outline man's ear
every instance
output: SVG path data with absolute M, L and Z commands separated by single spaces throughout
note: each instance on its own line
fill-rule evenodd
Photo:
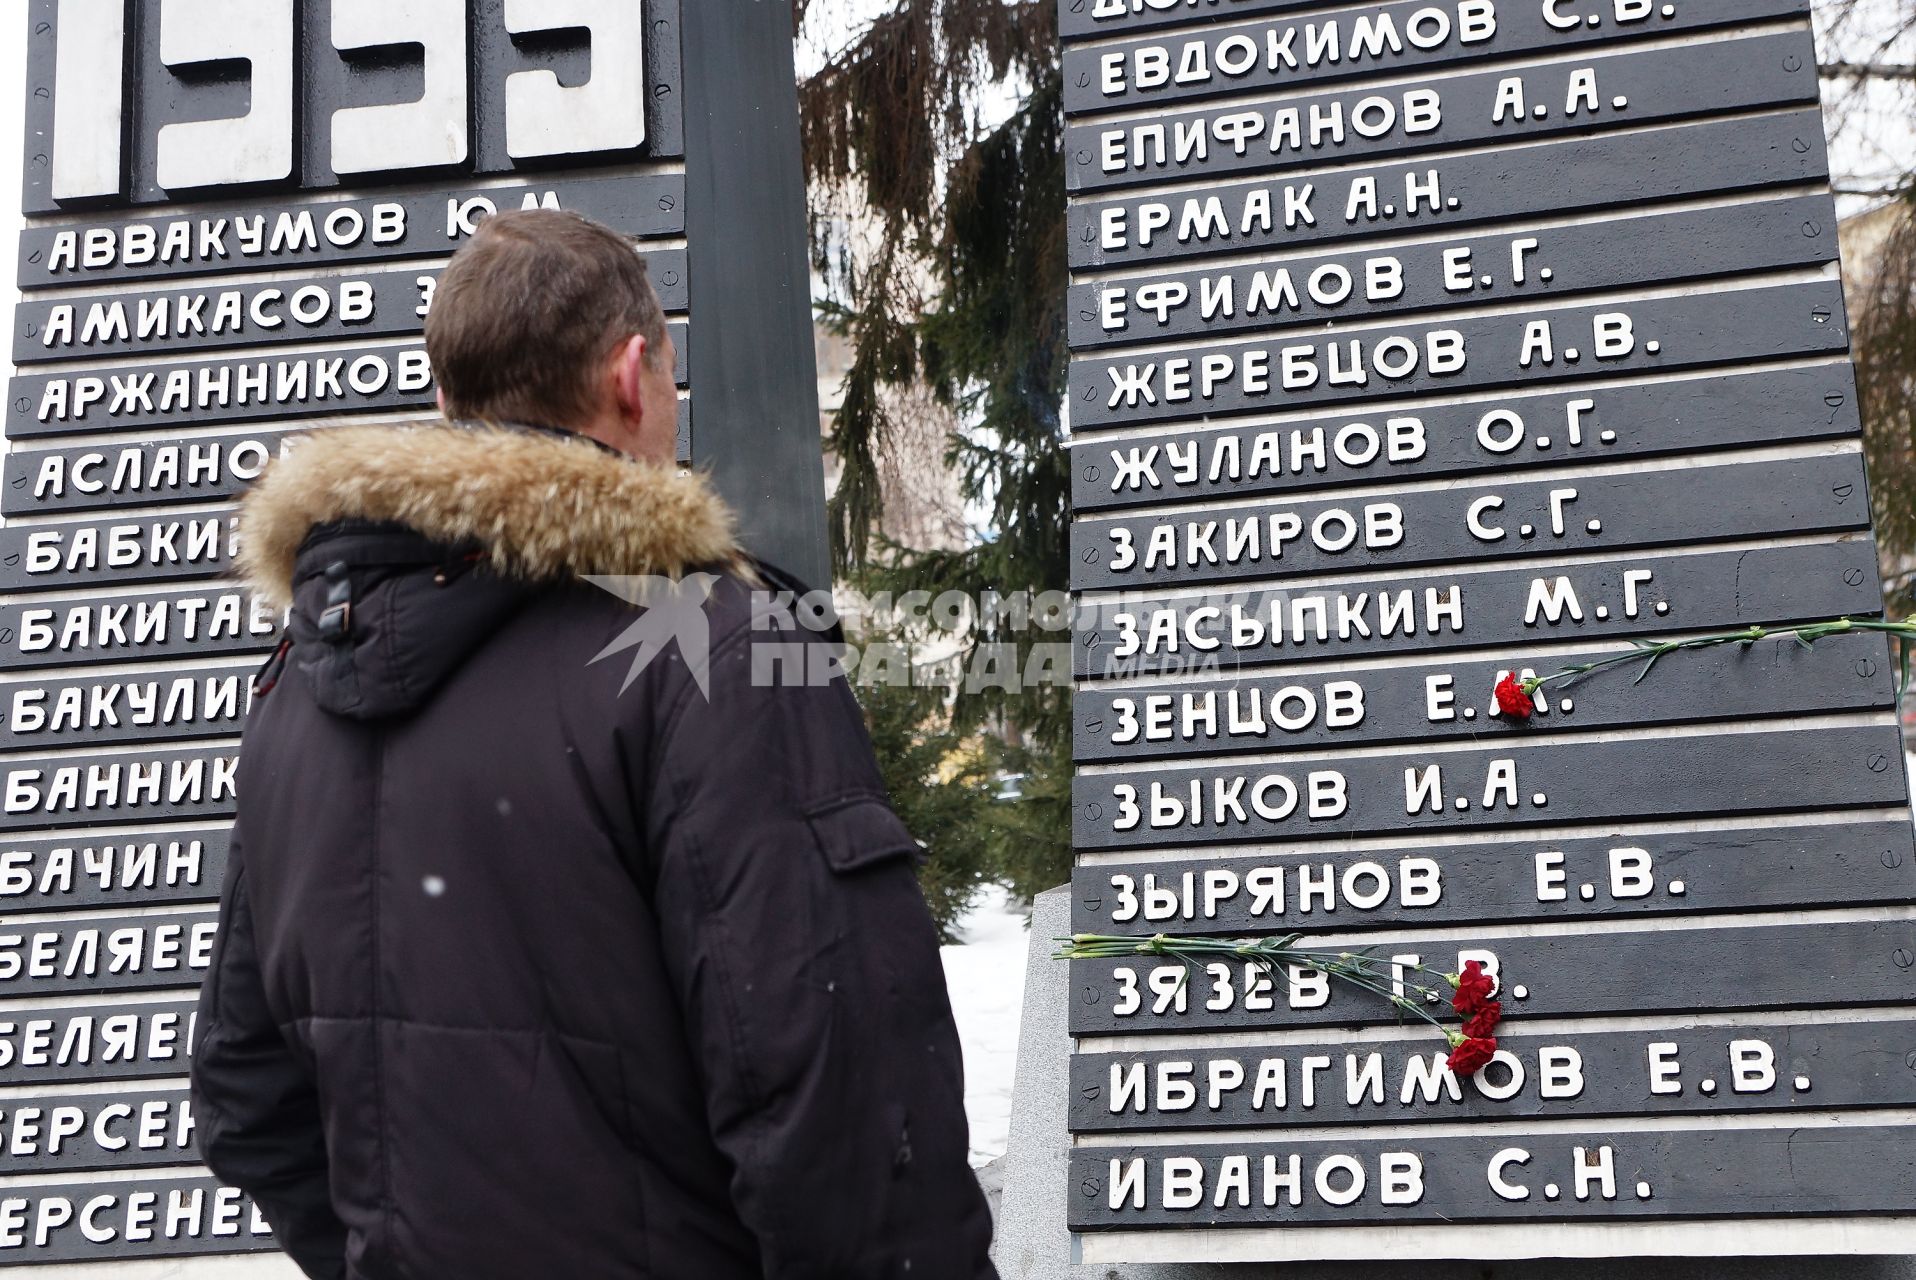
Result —
M 644 366 L 647 350 L 646 340 L 643 335 L 635 335 L 615 350 L 614 358 L 615 391 L 622 416 L 636 425 L 644 419 L 644 407 L 642 393 Z

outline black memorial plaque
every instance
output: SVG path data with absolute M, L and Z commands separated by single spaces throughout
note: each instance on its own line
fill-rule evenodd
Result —
M 1615 462 L 1802 441 L 1855 438 L 1860 431 L 1853 372 L 1847 362 L 1790 369 L 1710 373 L 1654 383 L 1608 384 L 1571 392 L 1522 392 L 1470 400 L 1405 402 L 1278 424 L 1082 442 L 1072 449 L 1073 506 L 1080 513 L 1166 502 L 1224 499 L 1592 462 Z
M 1491 692 L 1505 674 L 1526 677 L 1615 657 L 1616 651 L 1551 651 L 1545 656 L 1508 657 L 1405 666 L 1340 667 L 1332 671 L 1091 688 L 1074 698 L 1075 759 L 1090 763 L 1410 743 L 1517 741 L 1527 735 L 1854 711 L 1886 711 L 1896 706 L 1896 669 L 1885 638 L 1874 633 L 1833 637 L 1810 648 L 1781 639 L 1673 655 L 1658 662 L 1656 683 L 1635 680 L 1642 664 L 1622 665 L 1537 691 L 1535 717 L 1521 722 L 1499 715 Z
M 1766 819 L 1760 827 L 1637 828 L 1606 837 L 1439 840 L 1406 848 L 1323 845 L 1271 855 L 1189 857 L 1080 865 L 1072 880 L 1072 931 L 1108 935 L 1147 928 L 1183 935 L 1230 936 L 1305 928 L 1349 933 L 1369 929 L 1789 910 L 1817 906 L 1900 905 L 1916 894 L 1916 838 L 1905 821 L 1811 825 Z
M 1508 69 L 1437 77 L 1422 83 L 1351 89 L 1212 106 L 1195 111 L 1151 114 L 1147 121 L 1095 121 L 1066 127 L 1066 186 L 1073 192 L 1095 192 L 1148 183 L 1183 182 L 1614 129 L 1815 103 L 1819 96 L 1813 40 L 1806 31 L 1588 56 Z
M 1423 0 L 1398 0 L 1226 27 L 1196 28 L 1171 35 L 1097 46 L 1067 45 L 1064 62 L 1065 108 L 1075 114 L 1127 108 L 1137 110 L 1221 95 L 1284 91 L 1292 87 L 1367 77 L 1410 76 L 1461 64 L 1480 65 L 1497 59 L 1547 56 L 1626 38 L 1669 37 L 1809 16 L 1811 0 L 1697 0 L 1641 6 L 1646 11 L 1621 24 L 1590 22 L 1559 7 L 1492 0 L 1438 7 Z M 1261 6 L 1240 3 L 1232 16 L 1248 16 Z M 1287 7 L 1265 4 L 1264 11 Z
M 15 1095 L 0 1106 L 0 1122 L 9 1130 L 0 1145 L 0 1169 L 10 1174 L 189 1165 L 196 1162 L 194 1112 L 185 1088 L 51 1096 Z
M 14 440 L 284 420 L 299 421 L 344 415 L 432 409 L 437 390 L 423 344 L 414 342 L 395 345 L 337 346 L 263 356 L 247 354 L 212 360 L 165 360 L 132 365 L 83 365 L 62 373 L 17 375 L 8 387 L 7 436 Z M 668 325 L 678 358 L 675 373 L 680 386 L 689 385 L 688 325 L 677 321 Z M 13 470 L 8 485 L 13 489 L 20 472 Z M 680 414 L 688 415 L 690 401 L 683 401 Z
M 117 291 L 104 294 L 49 294 L 16 307 L 14 361 L 23 366 L 49 361 L 311 343 L 333 339 L 408 336 L 420 333 L 442 268 L 435 266 L 362 271 L 347 275 L 297 277 L 245 284 L 215 281 L 196 287 Z M 684 251 L 672 250 L 649 255 L 654 285 L 667 312 L 684 312 L 688 299 Z
M 0 752 L 58 749 L 91 745 L 150 743 L 239 735 L 252 702 L 252 685 L 258 663 L 238 665 L 148 668 L 102 675 L 58 677 L 0 683 Z
M 217 932 L 217 916 L 209 910 L 183 914 L 154 914 L 126 917 L 93 915 L 69 921 L 32 917 L 0 927 L 0 993 L 9 996 L 197 988 L 211 964 Z
M 1568 562 L 1535 567 L 1467 571 L 1244 591 L 1217 590 L 1193 597 L 1084 602 L 1076 617 L 1075 673 L 1084 678 L 1163 675 L 1229 676 L 1240 668 L 1502 645 L 1515 661 L 1533 645 L 1549 641 L 1591 642 L 1701 629 L 1742 630 L 1865 614 L 1881 606 L 1875 544 L 1867 539 L 1834 544 L 1764 547 L 1740 551 Z
M 1079 1054 L 1072 1061 L 1071 1124 L 1079 1132 L 1119 1132 L 1135 1127 L 1183 1131 L 1335 1125 L 1629 1116 L 1712 1116 L 1797 1110 L 1905 1108 L 1916 1102 L 1916 1075 L 1904 1061 L 1916 1041 L 1916 1023 L 1901 1020 L 1706 1027 L 1628 1032 L 1613 1031 L 1510 1035 L 1499 1039 L 1504 1058 L 1482 1075 L 1463 1082 L 1441 1068 L 1446 1046 L 1427 1030 L 1380 1042 L 1340 1042 Z
M 0 913 L 9 916 L 30 912 L 61 912 L 97 908 L 120 909 L 207 903 L 217 901 L 230 849 L 230 828 L 199 826 L 85 832 L 73 835 L 0 839 Z
M 196 1023 L 196 998 L 153 1000 L 122 999 L 107 1003 L 0 1006 L 0 1069 L 5 1071 L 10 1085 L 43 1086 L 59 1083 L 116 1081 L 186 1076 Z
M 226 577 L 238 540 L 237 510 L 229 506 L 206 511 L 155 516 L 29 525 L 14 524 L 0 530 L 0 591 L 8 594 Z
M 1059 29 L 1068 47 L 1072 41 L 1088 38 L 1110 39 L 1170 27 L 1188 26 L 1202 30 L 1205 24 L 1252 19 L 1323 7 L 1324 0 L 1060 0 Z M 1577 4 L 1559 3 L 1560 22 L 1576 21 L 1594 28 L 1613 22 L 1626 33 L 1676 17 L 1680 8 L 1703 7 L 1709 0 L 1622 0 L 1578 0 Z M 1499 0 L 1471 0 L 1471 7 L 1503 13 L 1508 6 Z M 1432 28 L 1427 20 L 1419 28 Z
M 275 1247 L 265 1218 L 242 1192 L 203 1176 L 197 1177 L 15 1185 L 0 1207 L 0 1267 L 71 1262 L 103 1262 L 271 1251 Z
M 1311 409 L 1394 397 L 1466 392 L 1588 378 L 1726 366 L 1756 361 L 1844 354 L 1849 342 L 1840 284 L 1817 282 L 1499 313 L 1469 312 L 1448 320 L 1403 322 L 1179 349 L 1170 354 L 1134 352 L 1075 361 L 1069 382 L 1074 425 L 1082 430 L 1241 413 Z
M 0 831 L 16 832 L 67 827 L 90 827 L 105 823 L 142 823 L 231 817 L 234 812 L 237 747 L 169 750 L 139 750 L 120 753 L 40 758 L 11 756 L 0 758 L 0 776 L 5 776 L 4 813 L 0 813 Z
M 645 174 L 627 177 L 517 181 L 507 185 L 309 202 L 263 202 L 206 212 L 30 227 L 21 235 L 18 285 L 23 289 L 320 266 L 353 267 L 384 260 L 445 258 L 462 246 L 479 220 L 493 212 L 530 208 L 557 208 L 578 212 L 640 239 L 683 235 L 685 228 L 683 175 Z
M 1898 730 L 1893 726 L 1602 740 L 1507 742 L 1495 748 L 1406 750 L 1388 755 L 1319 758 L 1219 767 L 1181 767 L 1079 775 L 1074 785 L 1074 837 L 1079 850 L 1329 839 L 1690 817 L 1699 814 L 1782 814 L 1851 807 L 1899 808 L 1909 801 Z
M 270 430 L 231 434 L 178 437 L 109 445 L 89 445 L 37 450 L 13 449 L 6 458 L 4 486 L 0 486 L 0 513 L 8 516 L 109 510 L 123 506 L 157 506 L 190 503 L 212 503 L 235 498 L 298 438 L 298 430 Z
M 1906 1006 L 1916 995 L 1916 972 L 1908 962 L 1916 943 L 1916 921 L 1904 920 L 1629 930 L 1547 936 L 1517 936 L 1467 933 L 1438 940 L 1395 937 L 1373 953 L 1401 969 L 1399 981 L 1447 986 L 1441 977 L 1416 975 L 1409 964 L 1454 974 L 1473 958 L 1501 982 L 1497 991 L 1517 1034 L 1519 1020 L 1666 1014 L 1696 1017 L 1700 1011 Z M 1273 974 L 1257 962 L 1233 958 L 1189 967 L 1174 959 L 1073 960 L 1070 1032 L 1076 1036 L 1398 1024 L 1398 1012 L 1371 993 L 1317 979 L 1303 966 L 1288 974 Z M 1432 1027 L 1429 1042 L 1443 1046 L 1445 1038 Z
M 1080 1232 L 1128 1228 L 1207 1228 L 1262 1225 L 1379 1226 L 1513 1222 L 1530 1224 L 1742 1218 L 1769 1221 L 1782 1209 L 1809 1219 L 1831 1215 L 1909 1215 L 1916 1210 L 1916 1155 L 1902 1126 L 1691 1127 L 1652 1131 L 1595 1127 L 1584 1133 L 1527 1132 L 1521 1127 L 1450 1137 L 1228 1143 L 1178 1146 L 1079 1148 L 1071 1160 L 1070 1226 Z
M 18 373 L 8 385 L 6 419 L 8 438 L 15 441 L 53 437 L 140 431 L 173 431 L 206 426 L 417 410 L 433 406 L 437 390 L 423 343 L 334 346 L 270 356 L 240 355 L 209 360 L 175 359 L 128 365 L 89 365 L 58 373 Z
M 1070 341 L 1074 349 L 1215 337 L 1246 332 L 1361 321 L 1431 310 L 1516 302 L 1757 272 L 1816 267 L 1836 260 L 1836 214 L 1832 198 L 1821 195 L 1770 201 L 1406 244 L 1075 286 L 1069 300 Z
M 266 607 L 245 588 L 219 585 L 211 589 L 127 594 L 55 601 L 20 600 L 0 603 L 0 670 L 8 672 L 101 664 L 265 654 L 276 646 L 281 620 L 279 613 Z
M 1583 474 L 1573 480 L 1517 480 L 1359 499 L 1272 504 L 1077 522 L 1072 535 L 1074 589 L 1141 588 L 1468 561 L 1478 562 L 1580 551 L 1616 553 L 1623 550 L 1868 529 L 1871 516 L 1861 456 L 1850 454 L 1772 462 L 1736 462 L 1644 472 Z M 74 574 L 50 569 L 41 585 L 85 582 Z M 54 552 L 42 546 L 29 563 L 48 564 Z M 0 533 L 0 553 L 15 550 Z
M 1826 180 L 1827 152 L 1819 113 L 1811 109 L 1610 135 L 1531 143 L 1383 166 L 1361 166 L 1299 176 L 1074 202 L 1066 221 L 1073 269 L 1170 262 L 1217 253 L 1292 251 L 1378 235 L 1467 228 L 1504 220 L 1562 215 L 1571 191 L 1577 212 L 1637 208 L 1659 201 L 1752 191 Z

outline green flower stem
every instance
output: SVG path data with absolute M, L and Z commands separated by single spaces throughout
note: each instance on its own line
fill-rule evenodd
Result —
M 1857 632 L 1875 632 L 1898 636 L 1906 642 L 1902 648 L 1902 670 L 1898 688 L 1899 699 L 1909 688 L 1911 652 L 1916 646 L 1916 618 L 1895 622 L 1864 618 L 1849 618 L 1785 627 L 1753 626 L 1744 630 L 1677 641 L 1633 641 L 1633 650 L 1587 663 L 1574 664 L 1544 676 L 1525 679 L 1521 685 L 1528 695 L 1556 682 L 1566 684 L 1609 668 L 1633 662 L 1644 663 L 1634 682 L 1641 682 L 1662 658 L 1676 652 L 1711 648 L 1734 644 L 1749 646 L 1767 638 L 1792 638 L 1805 648 L 1829 636 Z
M 1403 980 L 1398 973 L 1441 976 L 1447 985 L 1455 985 L 1451 975 L 1439 975 L 1422 965 L 1404 965 L 1363 952 L 1333 951 L 1298 946 L 1299 934 L 1258 940 L 1182 938 L 1161 934 L 1146 938 L 1109 935 L 1080 935 L 1056 940 L 1062 944 L 1054 959 L 1127 959 L 1148 956 L 1181 962 L 1188 974 L 1193 967 L 1226 959 L 1243 960 L 1261 966 L 1280 987 L 1287 986 L 1289 966 L 1323 973 L 1351 987 L 1376 995 L 1404 1014 L 1414 1015 L 1442 1032 L 1453 1045 L 1460 1039 L 1429 1007 L 1449 1008 L 1436 987 Z

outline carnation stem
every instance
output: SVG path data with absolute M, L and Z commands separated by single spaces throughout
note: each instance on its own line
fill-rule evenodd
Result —
M 1747 629 L 1677 641 L 1634 641 L 1632 650 L 1585 663 L 1573 664 L 1544 676 L 1525 679 L 1521 684 L 1527 695 L 1555 683 L 1569 684 L 1594 673 L 1619 665 L 1636 662 L 1645 664 L 1635 679 L 1641 682 L 1662 658 L 1676 652 L 1711 648 L 1734 644 L 1750 645 L 1767 638 L 1792 638 L 1806 648 L 1829 636 L 1862 631 L 1894 635 L 1904 640 L 1902 669 L 1897 691 L 1898 701 L 1907 691 L 1910 680 L 1910 652 L 1916 644 L 1916 618 L 1895 622 L 1869 618 L 1847 618 L 1783 627 L 1753 626 Z
M 1161 934 L 1146 938 L 1111 935 L 1079 935 L 1055 940 L 1062 944 L 1054 959 L 1127 959 L 1146 954 L 1184 963 L 1186 970 L 1222 958 L 1242 959 L 1261 966 L 1278 986 L 1288 987 L 1290 965 L 1322 973 L 1351 987 L 1379 996 L 1402 1013 L 1413 1014 L 1451 1038 L 1451 1030 L 1427 1006 L 1437 989 L 1401 980 L 1399 973 L 1432 974 L 1426 967 L 1382 960 L 1365 952 L 1333 951 L 1296 946 L 1298 934 L 1261 940 L 1181 938 Z M 1405 994 L 1395 991 L 1400 984 Z

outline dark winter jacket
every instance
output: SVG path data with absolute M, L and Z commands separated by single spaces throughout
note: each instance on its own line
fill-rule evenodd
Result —
M 380 1279 L 989 1277 L 987 1210 L 969 1167 L 958 1047 L 929 916 L 913 879 L 916 844 L 888 806 L 861 718 L 845 681 L 774 684 L 768 670 L 825 672 L 820 637 L 754 605 L 726 511 L 702 483 L 556 432 L 438 427 L 329 429 L 275 465 L 245 504 L 245 563 L 259 590 L 293 604 L 289 649 L 268 665 L 240 758 L 240 804 L 217 956 L 204 986 L 192 1074 L 201 1152 L 217 1175 L 252 1194 L 307 1275 Z M 630 584 L 582 582 L 586 575 L 672 575 L 703 589 L 711 659 L 701 691 L 694 634 L 679 626 L 676 644 L 637 643 Z

